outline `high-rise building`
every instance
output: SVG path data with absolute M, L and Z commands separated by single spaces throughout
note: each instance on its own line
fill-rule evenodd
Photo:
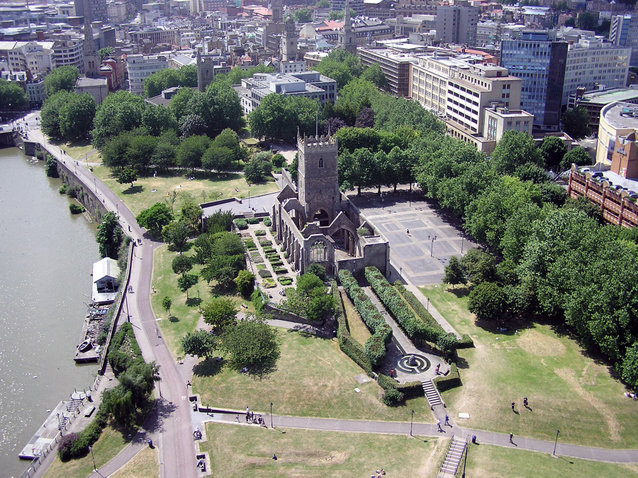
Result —
M 281 42 L 281 59 L 285 62 L 296 60 L 297 55 L 298 39 L 299 36 L 296 30 L 293 18 L 289 18 L 285 23 L 285 27 Z
M 503 40 L 501 44 L 501 65 L 509 70 L 510 74 L 521 79 L 521 108 L 534 115 L 534 126 L 542 129 L 557 130 L 559 126 L 561 111 L 568 46 L 567 42 L 552 40 L 548 31 L 523 31 L 520 39 Z
M 618 46 L 631 47 L 632 51 L 630 62 L 630 66 L 638 66 L 638 16 L 634 15 L 612 15 L 609 37 L 610 42 Z
M 85 0 L 74 0 L 76 16 L 89 17 L 89 22 L 98 21 L 106 22 L 108 21 L 106 0 L 91 0 L 85 4 Z
M 437 7 L 436 14 L 436 41 L 447 43 L 464 44 L 470 46 L 476 45 L 477 37 L 477 26 L 479 15 L 479 11 L 477 7 L 441 5 Z

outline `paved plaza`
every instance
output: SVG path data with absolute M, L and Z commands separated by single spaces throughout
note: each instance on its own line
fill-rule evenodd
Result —
M 360 197 L 349 195 L 349 199 L 358 207 L 363 215 L 374 227 L 376 232 L 385 237 L 390 242 L 390 260 L 394 270 L 389 274 L 392 281 L 401 275 L 417 286 L 440 283 L 444 275 L 444 268 L 452 255 L 460 256 L 468 250 L 477 246 L 467 238 L 445 218 L 443 214 L 435 209 L 433 204 L 422 197 L 420 192 L 401 191 L 396 193 L 384 192 L 381 198 L 375 193 L 365 193 Z

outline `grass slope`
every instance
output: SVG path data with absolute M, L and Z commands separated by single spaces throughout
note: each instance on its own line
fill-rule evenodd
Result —
M 160 476 L 159 469 L 159 451 L 157 447 L 153 449 L 144 446 L 129 462 L 115 473 L 109 476 L 112 478 L 144 478 Z
M 553 440 L 556 429 L 560 429 L 560 441 L 613 448 L 629 448 L 638 446 L 638 403 L 624 396 L 625 387 L 611 376 L 607 366 L 585 355 L 578 344 L 567 336 L 556 333 L 550 326 L 535 324 L 526 329 L 501 333 L 490 331 L 474 325 L 474 317 L 467 309 L 467 297 L 462 290 L 447 291 L 443 286 L 430 286 L 421 290 L 459 333 L 469 333 L 477 347 L 459 351 L 459 365 L 463 386 L 444 393 L 443 397 L 453 415 L 459 412 L 469 412 L 470 419 L 462 422 L 464 426 L 486 429 L 549 440 Z M 522 401 L 524 396 L 528 397 L 531 410 L 523 408 Z M 512 412 L 510 403 L 516 401 L 517 414 Z

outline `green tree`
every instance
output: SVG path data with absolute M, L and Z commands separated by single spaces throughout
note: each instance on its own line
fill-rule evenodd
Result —
M 230 169 L 233 163 L 233 154 L 231 150 L 225 147 L 216 146 L 213 142 L 204 153 L 201 159 L 202 167 L 207 170 L 226 171 Z
M 173 218 L 172 212 L 166 204 L 158 202 L 149 208 L 142 211 L 137 217 L 137 221 L 141 226 L 146 228 L 154 237 L 159 237 L 163 227 L 171 222 Z
M 319 278 L 322 282 L 326 280 L 326 271 L 325 267 L 317 263 L 312 263 L 307 267 L 306 272 L 313 275 L 314 275 Z
M 562 125 L 565 132 L 575 139 L 580 139 L 591 134 L 591 130 L 589 127 L 589 122 L 590 120 L 589 115 L 586 109 L 582 107 L 576 107 L 578 108 L 568 109 L 562 114 L 561 121 Z
M 123 238 L 123 234 L 119 224 L 117 216 L 113 212 L 109 212 L 104 214 L 97 229 L 96 240 L 99 246 L 99 252 L 101 257 L 109 257 L 114 259 L 118 259 L 118 252 Z
M 461 260 L 460 263 L 468 280 L 474 284 L 478 284 L 485 281 L 493 281 L 496 273 L 496 261 L 493 255 L 487 252 L 482 251 L 479 249 L 474 248 L 469 250 L 468 250 Z
M 234 325 L 237 312 L 238 312 L 233 300 L 228 297 L 212 297 L 202 308 L 202 313 L 204 321 L 218 331 L 222 332 L 230 326 Z
M 578 13 L 578 28 L 585 30 L 594 31 L 598 23 L 598 15 L 596 15 L 591 12 L 586 11 Z
M 182 339 L 182 348 L 185 354 L 194 356 L 206 359 L 213 355 L 213 353 L 218 346 L 218 340 L 211 334 L 204 330 L 195 330 L 197 331 L 187 333 Z
M 207 125 L 203 118 L 196 114 L 190 114 L 182 117 L 179 124 L 179 129 L 181 136 L 185 138 L 196 135 L 202 135 L 206 133 L 207 129 Z
M 52 70 L 44 79 L 45 90 L 48 97 L 52 96 L 59 91 L 64 90 L 70 92 L 74 90 L 79 74 L 78 68 L 74 66 L 62 66 Z
M 153 152 L 150 164 L 161 170 L 166 170 L 176 165 L 176 147 L 168 141 L 159 141 L 156 146 Z
M 294 20 L 299 23 L 308 23 L 312 21 L 312 12 L 310 9 L 306 8 L 302 8 L 297 10 L 296 10 L 293 15 L 294 15 Z
M 0 109 L 5 110 L 14 111 L 23 109 L 28 105 L 29 99 L 26 93 L 18 84 L 1 79 L 0 80 Z
M 165 311 L 169 314 L 170 314 L 170 310 L 172 306 L 172 301 L 170 297 L 166 296 L 164 296 L 162 300 L 162 306 Z
M 495 283 L 491 282 L 482 282 L 474 287 L 469 296 L 468 305 L 469 310 L 474 313 L 479 321 L 485 321 L 494 319 L 501 320 L 506 308 L 506 297 L 502 288 Z
M 255 155 L 244 167 L 244 174 L 245 178 L 248 183 L 262 183 L 266 181 L 270 174 L 272 169 L 272 164 L 269 159 L 265 159 L 259 155 Z
M 42 131 L 52 139 L 58 141 L 62 140 L 63 136 L 60 127 L 60 112 L 69 101 L 70 103 L 72 94 L 67 91 L 60 91 L 45 100 L 41 110 L 41 125 Z
M 231 210 L 227 211 L 217 211 L 210 216 L 206 218 L 205 223 L 205 230 L 212 234 L 220 232 L 231 231 L 234 216 Z
M 543 158 L 532 137 L 528 133 L 511 130 L 504 133 L 491 156 L 491 159 L 494 164 L 497 171 L 501 174 L 510 174 L 514 172 L 516 168 L 527 163 L 531 163 L 539 166 L 543 166 Z
M 444 274 L 443 282 L 449 284 L 453 286 L 457 284 L 465 284 L 467 281 L 463 268 L 462 269 L 459 259 L 455 256 L 451 256 L 448 263 L 444 270 Z
M 250 297 L 254 289 L 255 276 L 247 270 L 243 269 L 245 270 L 240 270 L 234 280 L 238 291 L 243 297 L 248 298 Z
M 138 127 L 142 124 L 142 116 L 145 109 L 145 103 L 142 97 L 138 96 L 126 91 L 118 91 L 118 92 L 108 95 L 97 109 L 94 119 L 92 132 L 93 142 L 96 147 L 102 148 L 107 141 L 123 132 L 131 131 Z
M 112 47 L 105 47 L 98 50 L 98 55 L 100 62 L 102 62 L 106 59 L 110 57 L 114 52 L 114 48 Z
M 176 131 L 178 126 L 172 111 L 167 107 L 160 105 L 156 105 L 148 104 L 145 108 L 142 117 L 142 124 L 148 131 L 151 136 L 159 136 L 166 131 L 171 130 Z
M 170 244 L 171 248 L 181 253 L 184 249 L 192 232 L 192 228 L 188 224 L 181 220 L 177 221 L 173 221 L 162 228 L 162 236 L 164 241 Z
M 191 274 L 185 273 L 178 278 L 178 285 L 181 291 L 186 293 L 188 299 L 188 290 L 192 287 L 197 284 L 198 280 L 198 274 Z
M 102 148 L 102 157 L 105 165 L 111 168 L 124 168 L 128 163 L 128 149 L 131 142 L 132 136 L 130 133 L 123 133 L 118 135 L 117 135 L 107 141 Z
M 335 301 L 332 295 L 325 294 L 310 298 L 306 307 L 305 315 L 308 320 L 318 322 L 326 319 L 334 314 L 335 306 Z
M 202 157 L 204 154 L 210 143 L 210 139 L 206 136 L 191 136 L 184 139 L 177 149 L 177 163 L 183 168 L 194 169 L 202 166 Z
M 563 157 L 567 151 L 567 148 L 562 139 L 554 136 L 549 136 L 544 138 L 539 148 L 544 161 L 545 169 L 552 170 L 556 170 L 559 166 Z
M 171 264 L 172 269 L 175 274 L 183 274 L 191 270 L 193 265 L 191 258 L 182 254 L 179 254 L 174 257 Z
M 371 99 L 379 95 L 375 84 L 371 81 L 361 78 L 354 79 L 345 85 L 340 91 L 334 107 L 334 113 L 349 125 L 353 125 L 357 116 L 362 108 L 371 106 Z M 333 133 L 337 131 L 336 128 L 332 130 Z
M 148 167 L 153 156 L 157 143 L 157 139 L 149 135 L 140 135 L 131 137 L 126 152 L 126 163 L 138 171 L 145 171 Z
M 169 103 L 169 107 L 173 113 L 174 116 L 180 125 L 183 117 L 193 112 L 189 110 L 188 105 L 192 97 L 195 96 L 196 90 L 189 88 L 181 88 L 173 97 Z
M 189 226 L 192 232 L 197 232 L 199 229 L 203 211 L 197 202 L 189 195 L 185 195 L 180 210 L 180 220 Z
M 136 170 L 129 167 L 127 167 L 122 169 L 119 173 L 117 178 L 117 182 L 121 184 L 129 184 L 131 189 L 133 187 L 133 183 L 138 179 Z
M 638 389 L 638 342 L 634 342 L 627 350 L 623 359 L 621 369 L 621 374 L 622 380 L 634 389 Z
M 62 105 L 59 111 L 60 132 L 63 139 L 70 141 L 74 141 L 88 138 L 96 111 L 96 105 L 92 96 L 87 93 L 79 94 L 71 93 L 66 103 Z
M 565 170 L 571 168 L 572 163 L 579 166 L 592 164 L 592 159 L 585 149 L 581 147 L 576 147 L 565 153 L 560 163 L 561 170 Z
M 272 328 L 259 319 L 249 317 L 239 322 L 235 326 L 227 329 L 222 336 L 222 348 L 231 355 L 230 362 L 235 368 L 240 369 L 244 367 L 248 368 L 248 373 L 260 375 L 273 370 L 280 353 L 276 335 Z
M 374 64 L 367 67 L 361 75 L 361 79 L 369 81 L 374 84 L 377 88 L 384 89 L 387 87 L 387 80 L 385 75 L 380 66 L 376 64 Z

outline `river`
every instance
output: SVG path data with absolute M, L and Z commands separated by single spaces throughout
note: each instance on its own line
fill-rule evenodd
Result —
M 76 366 L 73 360 L 74 352 L 82 331 L 83 320 L 89 300 L 92 263 L 99 259 L 94 226 L 81 215 L 72 216 L 68 209 L 69 199 L 57 192 L 62 181 L 46 177 L 43 162 L 31 162 L 18 148 L 0 149 L 0 262 L 2 269 L 0 280 L 0 477 L 19 476 L 29 463 L 17 459 L 18 454 L 59 401 L 68 398 L 75 388 L 81 390 L 91 385 L 97 369 L 95 365 Z

